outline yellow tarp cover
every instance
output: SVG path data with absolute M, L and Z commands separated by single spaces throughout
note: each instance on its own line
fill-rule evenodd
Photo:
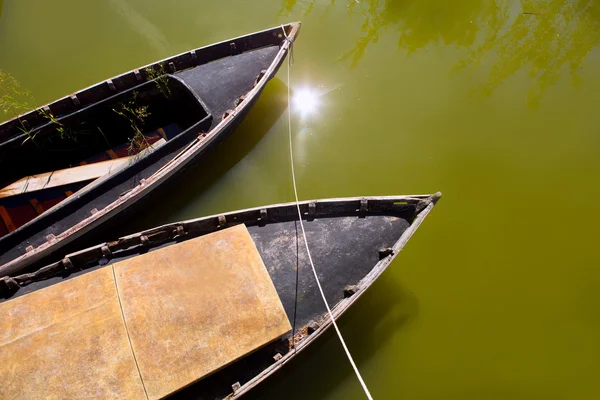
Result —
M 291 327 L 272 282 L 256 248 L 244 225 L 239 225 L 215 233 L 177 244 L 136 257 L 0 304 L 0 398 L 101 398 L 154 399 L 161 398 L 204 377 L 290 331 Z

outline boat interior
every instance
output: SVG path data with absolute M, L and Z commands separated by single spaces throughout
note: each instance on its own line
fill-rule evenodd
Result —
M 96 179 L 122 166 L 122 161 L 127 160 L 127 165 L 151 151 L 155 150 L 199 122 L 203 124 L 203 131 L 207 131 L 211 124 L 211 116 L 192 92 L 179 80 L 167 74 L 155 80 L 144 83 L 134 88 L 107 98 L 95 104 L 63 117 L 57 117 L 47 112 L 47 123 L 12 140 L 0 144 L 0 167 L 3 171 L 0 188 L 0 236 L 13 231 L 78 191 Z
M 241 38 L 232 43 L 222 43 L 197 54 L 193 51 L 153 65 L 151 69 L 137 70 L 108 81 L 109 83 L 80 92 L 77 102 L 89 102 L 87 92 L 93 90 L 105 92 L 111 85 L 116 93 L 74 111 L 66 107 L 64 99 L 39 110 L 33 117 L 37 121 L 35 129 L 26 129 L 30 124 L 22 124 L 18 127 L 21 133 L 0 143 L 0 167 L 3 173 L 0 179 L 0 239 L 24 226 L 82 189 L 88 189 L 112 175 L 123 175 L 124 170 L 130 170 L 128 175 L 120 178 L 121 183 L 129 180 L 128 187 L 118 187 L 119 193 L 111 195 L 113 199 L 150 175 L 166 163 L 181 149 L 198 135 L 214 128 L 245 100 L 245 96 L 262 78 L 277 56 L 283 39 L 279 29 Z M 133 80 L 147 80 L 126 90 L 119 91 L 118 87 Z M 147 160 L 133 172 L 130 167 L 143 159 Z M 51 229 L 41 236 L 38 242 L 50 234 L 60 234 Z

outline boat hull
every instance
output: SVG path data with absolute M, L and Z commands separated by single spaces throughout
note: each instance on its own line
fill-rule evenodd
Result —
M 232 212 L 165 225 L 107 242 L 69 255 L 59 262 L 47 266 L 34 273 L 0 280 L 0 292 L 9 300 L 120 262 L 141 254 L 145 254 L 235 225 L 245 224 L 270 276 L 288 318 L 294 329 L 291 333 L 175 394 L 174 398 L 192 398 L 211 399 L 238 398 L 265 380 L 318 338 L 331 324 L 320 296 L 304 246 L 295 202 Z M 300 207 L 313 260 L 327 299 L 335 318 L 343 314 L 373 283 L 389 266 L 433 208 L 440 196 L 436 195 L 373 197 L 319 200 L 301 202 Z
M 273 77 L 287 54 L 291 41 L 281 40 L 276 52 L 268 50 L 274 45 L 255 49 L 266 68 L 261 70 L 258 62 L 258 77 L 249 76 L 235 87 L 231 95 L 235 97 L 235 104 L 231 105 L 232 96 L 221 96 L 207 97 L 211 90 L 202 92 L 202 87 L 210 79 L 195 79 L 184 71 L 181 76 L 174 76 L 184 84 L 200 99 L 208 104 L 207 108 L 214 117 L 209 131 L 205 132 L 206 120 L 202 120 L 188 129 L 185 133 L 170 141 L 161 148 L 161 153 L 152 153 L 128 169 L 127 173 L 96 184 L 84 193 L 78 193 L 0 240 L 0 276 L 8 276 L 36 268 L 36 263 L 43 263 L 51 255 L 57 259 L 61 257 L 60 249 L 77 241 L 85 235 L 98 229 L 112 219 L 126 211 L 134 208 L 135 204 L 204 156 L 207 152 L 231 133 L 255 103 L 269 80 Z M 280 27 L 254 35 L 271 37 L 280 35 L 284 28 Z M 252 46 L 252 35 L 231 41 L 246 47 Z M 292 24 L 285 27 L 292 39 L 298 34 L 299 24 Z M 271 51 L 273 58 L 265 61 L 262 54 Z M 214 63 L 198 67 L 210 69 Z M 223 63 L 231 62 L 226 58 Z M 196 75 L 203 75 L 200 70 Z

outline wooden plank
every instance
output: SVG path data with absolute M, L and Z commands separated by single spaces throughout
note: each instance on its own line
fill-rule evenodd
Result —
M 16 228 L 14 224 L 10 215 L 4 206 L 0 206 L 0 217 L 3 221 L 8 231 L 11 232 L 15 230 Z
M 108 149 L 107 151 L 106 149 L 106 154 L 112 159 L 117 159 L 119 158 L 116 153 L 112 149 Z
M 27 193 L 59 186 L 96 179 L 111 172 L 113 173 L 131 164 L 140 155 L 134 156 L 126 157 L 89 164 L 80 165 L 75 167 L 34 175 L 23 178 L 7 186 L 0 190 L 0 198 L 8 197 L 20 194 Z M 166 142 L 163 138 L 152 145 L 150 149 L 155 149 Z M 117 156 L 112 152 L 115 158 Z
M 38 215 L 41 215 L 45 210 L 44 208 L 37 199 L 33 199 L 33 198 L 28 201 L 35 210 Z
M 290 331 L 291 327 L 273 284 L 245 225 L 233 227 L 145 254 L 115 264 L 115 274 L 125 319 L 142 378 L 150 399 L 162 398 L 208 375 Z
M 3 198 L 21 194 L 83 181 L 95 179 L 110 172 L 112 169 L 119 168 L 129 163 L 130 159 L 129 157 L 120 159 L 101 162 L 45 173 L 29 176 L 22 179 L 0 190 L 0 198 Z
M 112 268 L 104 268 L 15 299 L 0 305 L 0 383 L 0 398 L 11 399 L 38 399 L 47 398 L 62 399 L 89 398 L 146 399 L 129 343 L 120 308 Z
M 33 398 L 106 398 L 157 399 L 168 395 L 204 377 L 289 332 L 291 327 L 270 277 L 245 226 L 237 226 L 138 256 L 0 304 L 0 383 L 0 398 L 28 399 Z

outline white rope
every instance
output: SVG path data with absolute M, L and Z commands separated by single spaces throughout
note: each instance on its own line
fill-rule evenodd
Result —
M 308 244 L 300 207 L 296 182 L 294 166 L 291 115 L 291 110 L 292 106 L 290 100 L 291 100 L 290 87 L 290 69 L 292 62 L 292 55 L 288 56 L 287 75 L 288 118 L 289 149 L 292 179 L 296 205 L 304 242 L 308 257 L 316 282 L 329 316 L 345 352 L 352 367 L 363 389 L 366 396 L 369 400 L 373 399 L 354 361 L 348 348 L 336 323 L 335 319 L 329 306 L 317 274 L 312 258 Z M 282 26 L 285 38 L 288 42 L 288 51 L 292 51 L 293 41 L 287 35 Z

